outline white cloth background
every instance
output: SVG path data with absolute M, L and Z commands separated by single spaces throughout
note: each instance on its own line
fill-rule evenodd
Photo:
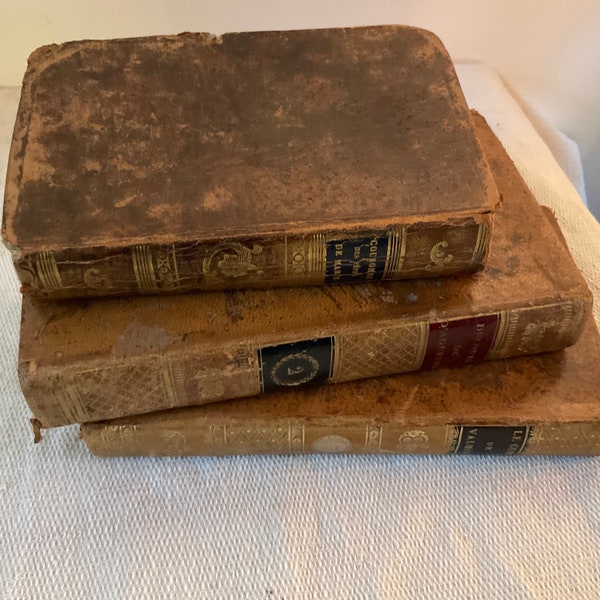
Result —
M 98 460 L 90 457 L 74 426 L 47 432 L 42 443 L 33 446 L 26 405 L 19 390 L 16 374 L 19 298 L 8 252 L 1 251 L 0 274 L 0 599 L 66 598 L 255 598 L 260 599 L 431 598 L 596 599 L 600 598 L 600 458 L 369 457 L 332 456 Z M 600 279 L 600 228 L 528 119 L 494 73 L 478 65 L 460 65 L 459 73 L 469 103 L 487 118 L 541 202 L 555 209 L 575 258 L 599 298 Z M 0 174 L 4 177 L 8 147 L 19 91 L 14 89 L 0 89 Z M 572 146 L 558 135 L 553 138 L 567 164 L 578 164 Z

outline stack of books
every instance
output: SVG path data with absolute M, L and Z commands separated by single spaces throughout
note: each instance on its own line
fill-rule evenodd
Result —
M 551 213 L 539 206 L 486 122 L 467 107 L 448 54 L 434 34 L 407 26 L 228 34 L 220 37 L 202 34 L 70 43 L 39 48 L 29 59 L 10 155 L 3 220 L 3 239 L 12 252 L 23 291 L 19 378 L 37 430 L 79 422 L 90 451 L 99 456 L 325 452 L 487 454 L 600 454 L 600 339 L 591 315 L 591 295 L 567 249 Z

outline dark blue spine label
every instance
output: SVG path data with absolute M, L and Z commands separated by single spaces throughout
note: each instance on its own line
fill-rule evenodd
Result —
M 332 377 L 334 365 L 334 357 L 335 337 L 328 337 L 264 347 L 259 350 L 259 364 L 261 380 L 261 391 L 266 392 L 273 391 L 278 389 L 323 383 Z
M 382 279 L 385 271 L 389 243 L 387 235 L 383 236 L 376 236 L 330 241 L 326 243 L 326 266 L 325 283 L 337 283 L 378 280 Z
M 449 453 L 464 455 L 468 454 L 501 455 L 518 455 L 524 451 L 533 433 L 533 428 L 529 426 L 457 426 Z

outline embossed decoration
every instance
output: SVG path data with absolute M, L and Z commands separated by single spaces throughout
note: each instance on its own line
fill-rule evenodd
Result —
M 143 292 L 151 292 L 160 289 L 172 289 L 179 286 L 179 278 L 174 245 L 167 248 L 153 248 L 148 245 L 137 245 L 132 248 L 132 259 L 134 271 L 139 290 Z
M 137 284 L 140 292 L 151 292 L 157 290 L 157 279 L 154 270 L 151 251 L 149 245 L 136 245 L 132 247 L 132 261 Z
M 338 336 L 339 344 L 339 364 L 336 376 L 336 381 L 343 381 L 376 376 L 384 374 L 399 373 L 418 369 L 422 363 L 427 344 L 428 334 L 428 323 L 423 321 L 415 324 L 401 324 L 374 331 L 372 330 L 343 332 Z M 365 347 L 370 351 L 365 353 Z
M 160 287 L 164 289 L 171 289 L 179 287 L 179 277 L 176 259 L 176 255 L 174 246 L 169 249 L 165 248 L 160 248 L 155 251 L 154 258 L 156 267 L 156 271 L 160 283 Z
M 166 430 L 161 433 L 160 437 L 162 443 L 163 453 L 168 456 L 178 456 L 183 454 L 186 443 L 186 438 L 183 433 L 175 430 Z
M 292 452 L 301 452 L 304 448 L 304 425 L 290 423 L 286 425 L 279 424 L 275 425 L 261 426 L 254 424 L 250 424 L 246 426 L 238 425 L 215 425 L 210 427 L 212 446 L 216 451 L 227 449 L 228 453 L 244 453 L 263 450 L 268 448 L 271 453 Z
M 383 432 L 383 428 L 380 426 L 371 424 L 367 424 L 366 428 L 365 443 L 365 448 L 372 450 L 378 450 L 381 448 L 381 444 Z
M 398 440 L 398 448 L 408 452 L 415 452 L 422 451 L 428 447 L 429 437 L 425 431 L 417 429 L 403 431 Z
M 447 254 L 445 249 L 449 246 L 447 241 L 441 241 L 434 245 L 430 253 L 430 258 L 432 262 L 425 267 L 425 270 L 432 272 L 442 271 L 453 259 L 453 254 Z
M 84 282 L 87 286 L 93 289 L 98 290 L 106 290 L 112 288 L 112 283 L 109 277 L 98 268 L 90 268 L 85 271 L 83 276 Z
M 478 232 L 475 246 L 473 252 L 471 263 L 482 263 L 486 254 L 491 234 L 489 226 L 485 223 L 480 223 L 478 227 Z
M 334 355 L 335 341 L 333 337 L 328 337 L 261 348 L 259 352 L 259 359 L 261 379 L 261 391 L 266 392 L 280 388 L 292 387 L 323 382 L 331 378 L 334 366 Z
M 319 370 L 320 366 L 318 361 L 304 350 L 303 352 L 289 355 L 280 360 L 271 370 L 271 378 L 277 385 L 287 387 L 301 385 L 310 381 L 315 377 Z
M 44 251 L 35 254 L 29 267 L 24 270 L 34 275 L 34 279 L 37 286 L 41 291 L 51 291 L 58 290 L 63 288 L 63 284 L 53 251 Z
M 315 452 L 326 453 L 346 453 L 352 451 L 352 444 L 350 440 L 342 436 L 333 434 L 320 437 L 311 444 L 311 450 Z
M 319 284 L 324 283 L 326 258 L 325 257 L 325 239 L 323 233 L 319 233 L 310 236 L 292 237 L 284 237 L 285 251 L 285 275 L 286 279 L 290 277 L 297 281 L 302 280 L 308 284 L 311 283 Z
M 222 244 L 216 247 L 206 255 L 203 261 L 203 272 L 206 277 L 217 278 L 235 279 L 251 275 L 262 275 L 262 271 L 253 263 L 254 258 L 263 252 L 261 244 L 254 244 L 251 249 L 237 242 Z

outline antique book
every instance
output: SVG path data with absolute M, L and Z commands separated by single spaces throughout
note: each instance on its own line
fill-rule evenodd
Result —
M 317 452 L 365 453 L 526 455 L 531 454 L 600 455 L 600 341 L 595 324 L 590 316 L 583 334 L 575 345 L 561 352 L 489 362 L 460 369 L 392 376 L 309 389 L 286 390 L 267 395 L 196 407 L 178 409 L 82 425 L 81 433 L 90 450 L 98 456 L 277 454 Z
M 497 193 L 475 135 L 468 110 L 448 54 L 436 36 L 426 31 L 399 25 L 342 29 L 243 33 L 214 36 L 203 33 L 132 39 L 74 42 L 43 47 L 32 54 L 25 77 L 10 155 L 4 204 L 3 237 L 11 251 L 25 293 L 50 298 L 321 284 L 445 275 L 476 271 L 484 265 Z
M 487 268 L 471 276 L 340 285 L 217 292 L 198 294 L 42 302 L 24 297 L 19 364 L 21 386 L 32 411 L 42 427 L 97 420 L 259 394 L 287 387 L 330 383 L 423 369 L 456 367 L 489 359 L 558 350 L 575 342 L 590 311 L 591 296 L 558 231 L 531 194 L 502 147 L 481 118 L 475 120 L 504 201 L 498 210 Z

